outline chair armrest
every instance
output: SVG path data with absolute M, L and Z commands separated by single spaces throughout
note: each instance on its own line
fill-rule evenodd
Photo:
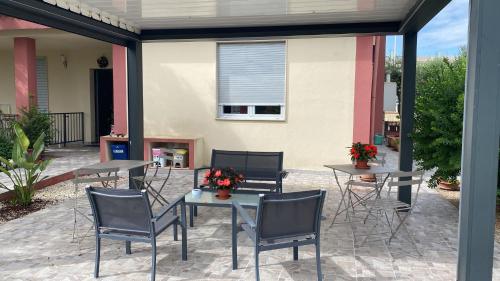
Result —
M 249 216 L 247 212 L 238 202 L 234 201 L 232 203 L 232 207 L 235 208 L 240 215 L 243 219 L 251 228 L 255 228 L 256 226 L 256 225 L 253 219 Z
M 199 187 L 198 182 L 198 177 L 199 171 L 210 169 L 212 168 L 207 166 L 203 166 L 199 168 L 195 168 L 194 171 L 194 182 L 193 180 L 194 184 L 193 189 L 197 188 Z
M 157 221 L 167 213 L 173 209 L 175 207 L 180 204 L 184 204 L 184 196 L 181 196 L 176 199 L 176 200 L 172 202 L 168 205 L 162 207 L 159 211 L 152 219 L 153 223 Z

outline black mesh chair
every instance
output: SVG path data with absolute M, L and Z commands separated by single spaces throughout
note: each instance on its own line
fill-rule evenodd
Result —
M 111 189 L 103 188 L 89 187 L 85 189 L 91 205 L 96 232 L 96 256 L 94 277 L 99 277 L 100 243 L 102 238 L 126 241 L 128 244 L 130 241 L 151 243 L 152 249 L 152 261 L 151 280 L 155 281 L 156 263 L 156 237 L 170 226 L 180 224 L 182 229 L 182 260 L 187 260 L 187 243 L 185 211 L 183 197 L 181 197 L 170 204 L 162 208 L 158 214 L 153 215 L 146 190 L 141 191 L 133 189 Z M 181 204 L 181 219 L 177 216 L 172 215 L 171 210 Z M 127 254 L 130 253 L 128 248 Z
M 237 202 L 233 201 L 233 216 L 239 213 L 244 222 L 241 226 L 255 244 L 255 260 L 256 280 L 260 280 L 259 275 L 259 253 L 265 251 L 293 247 L 293 256 L 294 260 L 298 260 L 298 246 L 314 244 L 316 248 L 316 253 L 317 275 L 318 280 L 322 280 L 320 253 L 320 235 L 321 215 L 326 192 L 322 190 L 307 191 L 290 193 L 260 195 L 260 199 L 256 215 L 255 222 L 242 207 Z M 233 217 L 232 234 L 233 260 L 233 269 L 237 269 L 237 225 Z

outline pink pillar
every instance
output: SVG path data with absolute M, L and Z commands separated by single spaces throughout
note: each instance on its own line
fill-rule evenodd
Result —
M 373 60 L 373 36 L 358 36 L 356 39 L 356 51 L 355 72 L 354 107 L 353 142 L 371 143 L 371 126 L 372 98 Z
M 384 97 L 385 66 L 385 58 L 386 40 L 385 36 L 377 36 L 375 40 L 376 40 L 373 73 L 372 100 L 372 116 L 371 133 L 374 134 L 383 134 L 383 129 L 384 113 L 383 109 Z M 373 135 L 371 137 L 373 140 Z
M 126 53 L 126 48 L 122 46 L 116 45 L 112 45 L 113 55 L 113 94 L 114 116 L 114 129 L 115 133 L 120 134 L 127 134 L 127 84 Z
M 18 114 L 22 108 L 28 108 L 36 105 L 37 100 L 36 77 L 36 49 L 35 40 L 31 38 L 14 38 L 14 54 L 15 76 L 16 98 L 16 106 Z

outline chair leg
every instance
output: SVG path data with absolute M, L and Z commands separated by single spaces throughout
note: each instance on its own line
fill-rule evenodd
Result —
M 99 277 L 99 273 L 100 255 L 100 248 L 101 240 L 97 235 L 96 238 L 96 251 L 95 264 L 94 277 L 97 278 Z
M 298 246 L 294 246 L 293 249 L 293 260 L 297 261 L 298 259 Z M 294 242 L 299 242 L 296 240 L 294 240 Z
M 154 237 L 151 243 L 152 249 L 152 260 L 151 277 L 151 281 L 155 281 L 156 267 L 156 241 Z
M 131 254 L 131 241 L 125 241 L 125 244 L 126 254 L 129 255 Z
M 260 281 L 259 266 L 259 253 L 258 246 L 256 246 L 255 249 L 255 271 L 256 281 Z
M 315 246 L 316 250 L 316 257 L 317 271 L 317 275 L 318 281 L 324 280 L 323 279 L 321 267 L 320 250 L 320 246 L 319 237 L 318 239 Z
M 173 235 L 174 241 L 178 241 L 178 222 L 175 222 L 173 226 Z M 174 217 L 177 216 L 177 207 L 174 207 L 172 210 L 172 212 Z
M 232 269 L 234 270 L 238 268 L 237 257 L 237 211 L 235 207 L 233 205 L 232 210 L 232 227 L 231 225 L 232 231 L 232 265 L 233 263 Z
M 187 259 L 187 231 L 186 212 L 185 206 L 184 202 L 181 206 L 181 222 L 182 240 L 181 244 L 182 243 L 181 247 L 182 247 L 181 253 L 181 257 L 183 261 L 186 261 Z

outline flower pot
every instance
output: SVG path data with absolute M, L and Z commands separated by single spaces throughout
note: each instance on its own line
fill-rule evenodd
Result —
M 356 160 L 355 167 L 357 169 L 368 169 L 371 167 L 369 166 L 368 165 L 368 160 Z
M 450 182 L 442 180 L 441 181 L 440 179 L 439 184 L 440 189 L 450 191 L 458 191 L 460 190 L 460 186 L 458 182 Z
M 365 174 L 360 176 L 360 180 L 364 182 L 375 182 L 376 180 L 375 174 Z
M 218 199 L 222 200 L 226 200 L 229 199 L 230 195 L 230 189 L 218 189 L 217 191 Z

